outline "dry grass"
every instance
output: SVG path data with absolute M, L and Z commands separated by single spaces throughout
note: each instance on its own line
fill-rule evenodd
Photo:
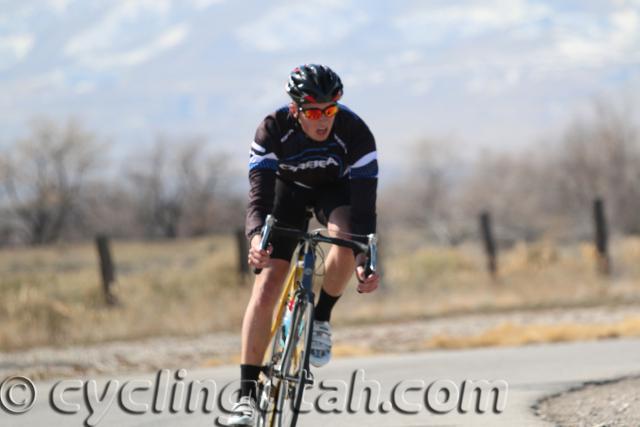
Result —
M 633 317 L 614 324 L 569 324 L 547 325 L 515 325 L 506 323 L 475 336 L 461 337 L 455 337 L 444 335 L 434 336 L 424 343 L 424 348 L 443 348 L 450 349 L 493 346 L 513 346 L 536 343 L 573 341 L 623 337 L 640 336 L 640 317 Z
M 368 356 L 377 353 L 375 349 L 367 346 L 361 346 L 345 344 L 336 344 L 332 349 L 332 357 L 340 358 L 347 357 L 351 357 Z
M 7 350 L 40 345 L 60 345 L 165 335 L 191 336 L 219 330 L 238 330 L 251 286 L 239 286 L 236 268 L 236 252 L 233 238 L 224 236 L 181 241 L 152 243 L 114 242 L 112 248 L 117 267 L 118 281 L 116 293 L 124 305 L 112 309 L 105 307 L 100 286 L 95 249 L 91 244 L 0 251 L 0 323 L 0 349 Z M 373 294 L 361 296 L 349 287 L 333 316 L 337 324 L 404 320 L 466 312 L 480 312 L 560 306 L 578 306 L 621 303 L 640 300 L 640 239 L 626 239 L 613 242 L 613 264 L 615 274 L 610 280 L 596 276 L 592 250 L 586 245 L 559 248 L 548 242 L 517 246 L 500 255 L 500 276 L 495 283 L 485 274 L 483 257 L 478 247 L 471 245 L 455 248 L 425 247 L 398 237 L 385 247 L 385 263 L 384 290 Z M 511 333 L 506 325 L 504 330 L 493 331 L 493 335 L 517 335 L 525 332 L 517 330 Z M 581 334 L 580 329 L 573 328 L 571 334 Z M 546 331 L 551 340 L 556 332 Z
M 239 287 L 234 269 L 234 251 L 228 251 L 233 242 L 230 238 L 211 238 L 169 243 L 115 243 L 112 247 L 117 268 L 118 281 L 115 291 L 122 303 L 121 307 L 109 308 L 104 305 L 94 248 L 90 245 L 68 246 L 0 252 L 0 289 L 4 297 L 0 300 L 0 320 L 3 326 L 0 332 L 0 349 L 11 349 L 46 344 L 61 344 L 137 338 L 161 335 L 195 335 L 214 330 L 234 329 L 239 326 L 249 290 L 249 286 Z
M 614 272 L 612 277 L 604 278 L 595 273 L 595 254 L 587 244 L 560 248 L 547 241 L 530 244 L 520 244 L 500 254 L 499 260 L 500 270 L 497 280 L 493 280 L 485 271 L 484 258 L 480 247 L 468 245 L 455 248 L 437 247 L 393 248 L 388 255 L 384 279 L 385 289 L 380 293 L 363 296 L 348 291 L 343 298 L 351 304 L 350 309 L 338 312 L 335 319 L 350 323 L 357 323 L 374 319 L 403 320 L 472 312 L 497 312 L 518 309 L 535 309 L 555 307 L 573 307 L 637 303 L 640 299 L 640 239 L 630 238 L 614 242 L 612 255 Z

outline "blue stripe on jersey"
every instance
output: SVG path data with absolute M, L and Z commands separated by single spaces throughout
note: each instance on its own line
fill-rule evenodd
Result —
M 350 171 L 350 178 L 354 179 L 367 178 L 373 178 L 377 176 L 378 172 L 378 164 L 376 159 L 366 165 L 358 168 L 352 168 Z
M 249 165 L 249 170 L 260 169 L 277 170 L 278 164 L 278 160 L 272 159 L 265 159 L 258 162 L 250 162 Z

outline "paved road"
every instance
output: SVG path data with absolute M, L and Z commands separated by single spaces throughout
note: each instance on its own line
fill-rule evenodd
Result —
M 459 409 L 450 407 L 450 413 L 438 414 L 424 405 L 416 415 L 405 415 L 393 410 L 387 413 L 367 414 L 363 408 L 355 413 L 321 414 L 316 411 L 303 416 L 301 426 L 335 427 L 360 425 L 380 426 L 547 426 L 531 414 L 530 406 L 540 397 L 563 390 L 589 380 L 598 380 L 640 373 L 640 340 L 625 339 L 582 343 L 570 343 L 494 349 L 495 348 L 454 351 L 440 351 L 336 360 L 326 367 L 316 371 L 316 381 L 331 380 L 327 385 L 336 386 L 340 380 L 348 387 L 356 370 L 364 369 L 364 381 L 377 381 L 381 386 L 381 403 L 388 401 L 394 386 L 401 381 L 414 380 L 413 385 L 430 385 L 439 380 L 448 380 L 450 385 L 460 385 L 466 380 L 504 380 L 509 384 L 505 410 L 497 414 L 490 410 L 482 414 L 472 411 L 461 413 Z M 67 391 L 64 395 L 65 402 L 79 405 L 80 409 L 75 415 L 64 415 L 52 410 L 49 395 L 54 382 L 36 383 L 38 397 L 33 408 L 26 414 L 10 415 L 0 409 L 0 426 L 81 426 L 89 414 L 81 391 Z M 212 426 L 217 415 L 222 413 L 219 405 L 209 415 L 199 409 L 190 415 L 184 409 L 184 404 L 175 414 L 165 409 L 156 414 L 131 415 L 113 403 L 97 426 Z M 168 385 L 159 387 L 160 392 L 156 393 L 154 388 L 133 393 L 136 402 L 153 404 L 155 395 L 162 396 L 162 392 L 168 391 L 168 407 L 171 395 L 179 396 L 180 385 L 195 379 L 213 379 L 218 387 L 217 394 L 224 396 L 223 387 L 235 379 L 238 367 L 232 366 L 187 372 L 184 381 L 171 380 Z M 329 400 L 331 391 L 325 391 L 323 400 L 318 401 L 319 394 L 317 390 L 308 394 L 309 401 L 316 402 L 325 410 L 338 408 L 349 401 L 344 394 L 334 393 L 335 401 Z M 417 404 L 424 401 L 425 391 L 411 390 L 405 395 L 407 404 Z M 156 374 L 149 374 L 118 378 L 120 387 L 124 382 L 136 379 L 155 384 Z M 14 393 L 14 400 L 24 400 L 24 391 L 17 389 Z M 107 401 L 118 396 L 114 388 L 104 396 Z M 104 389 L 106 379 L 98 379 L 97 391 Z M 438 395 L 446 405 L 444 392 Z M 438 403 L 429 397 L 427 401 L 431 404 Z M 454 395 L 449 403 L 458 401 Z

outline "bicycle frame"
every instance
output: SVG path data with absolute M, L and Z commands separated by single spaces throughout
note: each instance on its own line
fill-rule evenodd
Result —
M 275 396 L 279 396 L 281 387 L 287 387 L 287 382 L 297 380 L 287 374 L 291 365 L 298 365 L 303 361 L 304 365 L 300 367 L 304 373 L 304 384 L 313 384 L 313 380 L 309 370 L 308 356 L 302 357 L 302 351 L 308 352 L 308 342 L 306 346 L 306 350 L 302 350 L 291 343 L 297 341 L 297 326 L 299 322 L 298 316 L 303 316 L 304 311 L 313 306 L 314 299 L 313 288 L 313 275 L 315 263 L 315 245 L 303 240 L 296 249 L 295 256 L 291 258 L 296 260 L 290 270 L 281 294 L 276 314 L 272 321 L 269 341 L 276 347 L 277 334 L 283 323 L 284 313 L 289 303 L 294 304 L 290 308 L 293 314 L 289 331 L 282 346 L 283 353 L 275 362 L 272 358 L 274 353 L 265 352 L 264 368 L 268 367 L 277 380 L 274 386 L 272 377 L 268 379 L 268 394 L 275 393 Z M 273 403 L 277 406 L 272 408 L 271 414 L 266 418 L 260 418 L 258 426 L 273 427 L 281 424 L 276 424 L 276 414 L 279 409 L 278 402 Z M 310 328 L 313 322 L 312 311 L 310 321 L 304 328 Z M 306 335 L 308 340 L 311 335 Z M 270 387 L 274 387 L 272 392 Z M 267 375 L 267 371 L 263 372 Z
M 313 301 L 313 274 L 315 266 L 315 247 L 307 241 L 299 244 L 295 263 L 291 268 L 286 280 L 279 300 L 279 304 L 276 313 L 275 321 L 272 322 L 270 334 L 270 341 L 278 329 L 281 325 L 284 310 L 296 289 L 296 284 L 300 283 L 300 288 L 305 292 L 310 301 Z M 305 252 L 301 253 L 302 249 Z

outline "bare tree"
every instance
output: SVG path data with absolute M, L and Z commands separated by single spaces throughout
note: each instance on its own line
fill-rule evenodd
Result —
M 88 238 L 92 237 L 97 233 L 104 234 L 118 238 L 143 238 L 136 215 L 136 209 L 139 203 L 131 192 L 127 180 L 120 177 L 108 179 L 102 176 L 102 179 L 90 182 L 85 188 L 80 204 L 83 209 L 81 213 L 83 237 Z
M 614 227 L 624 233 L 640 232 L 640 218 L 636 215 L 640 207 L 640 146 L 637 131 L 630 117 L 610 103 L 599 101 L 594 104 L 593 114 L 588 119 L 574 120 L 563 136 L 553 141 L 543 141 L 514 153 L 490 153 L 477 161 L 470 179 L 464 186 L 464 207 L 468 214 L 481 209 L 489 209 L 495 214 L 498 235 L 509 240 L 534 239 L 545 233 L 561 239 L 585 238 L 591 234 L 591 210 L 594 199 L 600 196 L 607 201 L 607 209 Z
M 87 176 L 94 170 L 99 149 L 94 137 L 91 133 L 82 128 L 77 121 L 71 120 L 64 126 L 59 126 L 48 120 L 42 119 L 33 122 L 31 134 L 28 138 L 16 142 L 2 160 L 0 167 L 0 186 L 4 191 L 5 203 L 26 240 L 35 245 L 53 242 L 60 238 L 75 210 Z
M 141 155 L 142 159 L 135 166 L 129 165 L 129 176 L 132 183 L 132 190 L 136 192 L 138 219 L 143 226 L 145 237 L 157 237 L 174 238 L 180 235 L 189 236 L 200 235 L 211 230 L 214 219 L 214 197 L 216 193 L 218 181 L 224 169 L 224 156 L 205 153 L 205 141 L 199 137 L 181 141 L 171 141 L 165 138 L 159 138 L 153 147 Z
M 607 102 L 600 100 L 594 104 L 594 114 L 587 120 L 575 120 L 568 130 L 557 156 L 556 166 L 561 173 L 557 184 L 561 197 L 567 210 L 589 209 L 595 197 L 602 197 L 606 200 L 608 209 L 612 218 L 612 225 L 624 233 L 640 233 L 640 219 L 637 214 L 640 209 L 640 140 L 637 128 L 634 126 L 631 114 Z
M 495 219 L 494 226 L 497 238 L 504 244 L 518 240 L 531 240 L 536 238 L 545 230 L 540 220 L 545 216 L 541 206 L 541 201 L 548 186 L 540 172 L 540 166 L 543 162 L 542 157 L 534 150 L 528 149 L 514 154 L 499 152 L 484 152 L 476 161 L 461 190 L 459 209 L 475 227 L 478 214 L 483 211 L 489 211 Z
M 411 178 L 400 189 L 394 188 L 382 198 L 383 206 L 393 212 L 393 217 L 413 226 L 426 226 L 430 237 L 453 243 L 475 234 L 478 213 L 487 209 L 493 214 L 496 234 L 503 244 L 519 240 L 534 240 L 545 234 L 562 240 L 588 237 L 591 233 L 591 206 L 596 197 L 604 197 L 612 228 L 624 233 L 640 233 L 640 154 L 640 138 L 630 113 L 610 102 L 596 101 L 591 116 L 581 120 L 575 120 L 561 137 L 538 141 L 527 147 L 511 152 L 502 150 L 486 151 L 471 162 L 461 160 L 464 153 L 451 141 L 423 140 L 417 144 L 408 163 L 413 171 Z
M 394 182 L 384 184 L 380 189 L 378 201 L 380 229 L 387 229 L 393 227 L 416 230 L 422 239 L 426 238 L 445 244 L 457 244 L 462 240 L 466 232 L 461 214 L 456 208 L 459 187 L 465 172 L 465 161 L 460 154 L 459 144 L 451 139 L 426 138 L 415 142 L 407 151 L 405 162 L 407 174 Z

